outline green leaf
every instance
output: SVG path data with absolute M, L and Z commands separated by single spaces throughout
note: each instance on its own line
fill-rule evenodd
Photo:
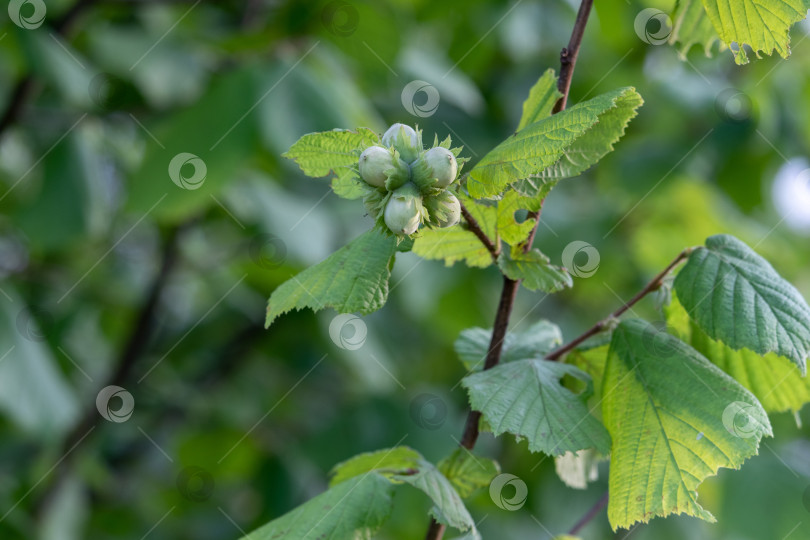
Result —
M 538 80 L 530 90 L 529 94 L 523 105 L 523 112 L 516 132 L 527 126 L 551 115 L 552 110 L 556 102 L 562 95 L 557 89 L 557 78 L 553 69 L 548 69 Z
M 511 255 L 502 252 L 498 259 L 498 264 L 504 274 L 512 280 L 522 280 L 522 284 L 528 289 L 534 291 L 541 290 L 548 293 L 557 292 L 573 285 L 573 281 L 566 269 L 550 264 L 550 259 L 536 248 L 524 253 L 518 249 L 513 251 Z
M 538 210 L 538 207 L 535 200 L 523 197 L 515 191 L 509 190 L 497 204 L 497 230 L 500 238 L 508 244 L 513 246 L 524 243 L 536 223 L 536 219 L 525 219 L 522 223 L 518 223 L 515 216 L 516 212 L 521 209 Z
M 736 64 L 747 64 L 748 59 L 743 46 L 748 44 L 759 59 L 759 50 L 770 56 L 775 49 L 784 59 L 789 55 L 789 28 L 795 23 L 804 19 L 810 6 L 810 1 L 806 0 L 703 0 L 703 4 L 709 17 L 721 40 L 728 46 L 735 42 L 738 46 L 738 50 L 734 52 Z
M 471 530 L 475 532 L 475 524 L 460 497 L 449 480 L 432 464 L 428 462 L 416 451 L 407 447 L 397 447 L 356 456 L 338 465 L 332 471 L 333 477 L 332 486 L 354 476 L 371 472 L 381 475 L 394 483 L 406 483 L 422 491 L 430 497 L 435 504 L 430 513 L 440 522 L 452 526 L 462 531 Z
M 164 221 L 176 223 L 201 213 L 203 209 L 216 204 L 215 198 L 248 164 L 258 142 L 258 133 L 255 115 L 247 115 L 241 120 L 255 93 L 256 68 L 242 68 L 216 78 L 204 95 L 191 106 L 178 112 L 159 119 L 154 123 L 144 120 L 143 140 L 146 149 L 142 162 L 130 179 L 127 201 L 128 209 L 141 215 L 148 214 Z M 186 184 L 185 189 L 174 182 Z
M 722 43 L 706 13 L 701 0 L 678 0 L 672 14 L 673 26 L 668 42 L 672 45 L 678 44 L 678 52 L 684 59 L 692 45 L 698 44 L 702 47 L 706 56 L 711 56 L 711 50 L 714 43 L 719 42 L 720 51 L 726 50 L 726 45 Z
M 628 91 L 618 96 L 615 100 L 613 107 L 600 114 L 596 125 L 588 130 L 565 149 L 561 157 L 553 164 L 538 173 L 535 178 L 530 178 L 516 185 L 516 189 L 526 194 L 532 194 L 545 184 L 538 184 L 540 179 L 554 180 L 558 181 L 567 178 L 576 177 L 595 164 L 614 149 L 614 144 L 624 135 L 627 125 L 637 114 L 637 110 L 643 103 L 641 96 L 634 91 Z M 529 190 L 529 184 L 539 187 L 534 190 Z
M 57 439 L 71 429 L 81 413 L 80 404 L 73 390 L 66 380 L 38 325 L 37 316 L 46 317 L 48 312 L 26 309 L 23 301 L 8 284 L 4 284 L 3 289 L 8 298 L 3 298 L 0 304 L 0 371 L 0 412 L 25 432 L 46 440 Z
M 421 228 L 414 243 L 413 252 L 423 258 L 437 260 L 444 260 L 447 267 L 458 261 L 464 261 L 468 266 L 484 268 L 493 264 L 492 256 L 475 234 L 466 229 L 464 223 L 447 228 Z M 497 208 L 476 203 L 471 199 L 460 194 L 458 198 L 476 220 L 486 235 L 495 242 L 497 238 L 497 223 L 498 215 Z
M 374 473 L 368 473 L 338 484 L 291 511 L 243 537 L 242 540 L 267 540 L 313 538 L 348 539 L 371 539 L 390 515 L 392 508 L 392 496 L 393 486 L 386 478 Z
M 336 129 L 331 131 L 311 133 L 301 136 L 283 156 L 295 161 L 306 175 L 313 177 L 323 177 L 333 173 L 340 177 L 346 167 L 353 167 L 357 165 L 360 151 L 369 146 L 379 143 L 379 137 L 373 132 L 366 128 L 360 128 L 356 131 Z
M 789 359 L 796 364 L 804 375 L 806 371 L 806 360 L 810 352 L 810 308 L 795 287 L 781 277 L 768 262 L 739 240 L 729 235 L 716 235 L 707 239 L 706 246 L 695 249 L 676 277 L 674 287 L 680 301 L 691 317 L 711 338 L 720 340 L 735 350 L 746 348 L 762 355 L 772 352 Z
M 500 466 L 493 460 L 473 455 L 468 449 L 459 447 L 449 456 L 438 463 L 437 468 L 450 482 L 460 497 L 465 498 L 469 497 L 478 489 L 489 485 L 494 477 L 500 473 Z
M 407 483 L 424 492 L 434 503 L 430 513 L 439 522 L 451 526 L 461 531 L 471 531 L 477 536 L 475 523 L 460 497 L 449 480 L 432 464 L 422 459 L 419 463 L 418 471 L 413 474 L 397 475 L 392 478 Z
M 538 359 L 543 357 L 562 343 L 562 337 L 559 327 L 549 321 L 541 320 L 534 323 L 523 331 L 519 332 L 510 331 L 505 336 L 500 359 L 501 363 L 527 359 Z M 477 371 L 482 368 L 489 348 L 492 335 L 492 329 L 485 329 L 476 327 L 463 330 L 454 344 L 455 350 L 465 367 L 470 371 Z
M 372 229 L 346 245 L 323 261 L 306 269 L 274 290 L 268 302 L 266 326 L 272 324 L 276 317 L 293 309 L 311 308 L 316 311 L 330 307 L 342 313 L 360 312 L 367 315 L 383 306 L 387 298 L 391 262 L 396 249 L 396 239 L 392 236 L 385 235 L 376 229 Z
M 592 391 L 592 382 L 588 375 L 571 365 L 543 360 L 520 360 L 499 365 L 491 369 L 469 375 L 462 380 L 462 384 L 468 391 L 472 408 L 479 411 L 496 436 L 508 432 L 527 439 L 530 451 L 558 455 L 571 451 L 594 447 L 602 453 L 608 453 L 610 446 L 610 437 L 602 424 L 591 415 L 584 402 Z M 561 384 L 561 379 L 567 374 L 585 383 L 587 389 L 580 395 L 576 395 Z
M 805 403 L 810 402 L 810 378 L 802 376 L 797 366 L 785 358 L 772 353 L 761 356 L 746 349 L 736 351 L 719 341 L 711 339 L 693 322 L 689 320 L 687 313 L 677 300 L 675 296 L 666 310 L 667 322 L 676 333 L 686 340 L 699 352 L 753 393 L 767 412 L 799 411 Z
M 707 477 L 715 474 L 720 467 L 738 468 L 746 458 L 756 455 L 761 436 L 772 434 L 767 416 L 755 396 L 685 343 L 641 320 L 629 320 L 619 323 L 613 334 L 603 382 L 604 398 L 602 405 L 603 418 L 612 439 L 608 516 L 612 529 L 627 528 L 639 521 L 646 522 L 653 517 L 682 513 L 714 522 L 714 517 L 697 503 L 697 487 Z
M 372 188 L 360 179 L 353 169 L 346 169 L 332 179 L 331 186 L 334 193 L 343 198 L 351 200 L 357 199 L 366 195 Z
M 469 174 L 467 185 L 470 194 L 475 198 L 491 197 L 498 194 L 507 186 L 514 182 L 538 174 L 546 168 L 556 163 L 572 143 L 600 122 L 600 116 L 617 106 L 622 106 L 627 100 L 641 102 L 633 88 L 623 88 L 602 95 L 529 125 L 504 141 L 482 158 Z M 589 144 L 588 148 L 596 146 L 609 146 L 613 143 L 609 135 L 598 135 Z
M 331 472 L 330 487 L 338 484 L 356 476 L 373 471 L 390 479 L 393 475 L 411 472 L 417 468 L 422 457 L 418 452 L 406 446 L 400 446 L 393 448 L 359 454 L 334 466 Z

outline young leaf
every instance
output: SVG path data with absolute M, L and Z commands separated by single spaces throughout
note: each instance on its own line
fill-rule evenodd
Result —
M 640 103 L 640 99 L 633 88 L 623 88 L 602 95 L 529 125 L 504 141 L 482 158 L 469 174 L 467 185 L 470 194 L 476 198 L 491 197 L 500 193 L 505 187 L 514 182 L 539 173 L 559 160 L 567 148 L 576 140 L 600 122 L 600 116 L 627 101 Z M 588 147 L 611 147 L 613 140 L 613 133 L 604 133 L 599 129 Z
M 505 336 L 501 354 L 501 363 L 527 359 L 539 359 L 558 346 L 562 344 L 562 337 L 559 327 L 548 321 L 541 320 L 534 323 L 524 330 L 519 332 L 508 332 Z M 470 371 L 477 371 L 482 368 L 489 348 L 492 335 L 492 329 L 485 329 L 476 327 L 463 330 L 454 345 L 455 350 L 465 367 Z
M 383 306 L 387 298 L 391 262 L 396 249 L 396 239 L 373 228 L 349 243 L 323 261 L 306 269 L 274 290 L 268 302 L 266 325 L 267 327 L 280 315 L 293 309 L 311 308 L 316 311 L 331 307 L 342 313 L 360 312 L 367 315 Z
M 467 498 L 478 489 L 489 485 L 494 477 L 500 473 L 500 466 L 493 460 L 473 455 L 468 449 L 458 447 L 454 450 L 452 454 L 438 463 L 437 468 L 450 482 L 460 497 Z
M 336 466 L 332 471 L 333 477 L 332 486 L 358 475 L 366 475 L 373 472 L 386 478 L 393 483 L 407 483 L 422 491 L 432 499 L 435 505 L 431 511 L 432 515 L 440 522 L 454 527 L 462 531 L 470 530 L 477 534 L 473 520 L 450 481 L 432 464 L 428 462 L 416 451 L 407 447 L 395 447 L 395 448 L 359 455 Z
M 501 239 L 511 246 L 517 245 L 525 241 L 536 222 L 536 219 L 526 219 L 522 222 L 518 223 L 514 214 L 521 209 L 536 210 L 539 208 L 537 201 L 523 197 L 516 191 L 510 189 L 497 204 L 497 230 Z
M 462 384 L 468 391 L 472 409 L 480 411 L 495 436 L 508 432 L 527 439 L 530 451 L 556 455 L 593 447 L 605 454 L 610 450 L 610 438 L 604 426 L 591 415 L 584 402 L 592 391 L 592 382 L 588 375 L 571 365 L 543 360 L 520 360 L 499 365 L 491 369 L 469 375 L 462 380 Z M 561 380 L 566 374 L 584 382 L 587 388 L 582 395 L 576 395 L 561 384 Z
M 393 486 L 388 480 L 375 473 L 370 473 L 347 480 L 331 488 L 284 515 L 270 522 L 242 538 L 242 540 L 290 540 L 306 538 L 369 539 L 377 531 L 390 515 L 392 508 L 392 496 Z
M 781 277 L 768 262 L 739 240 L 729 235 L 716 235 L 707 239 L 706 246 L 696 249 L 676 277 L 674 286 L 681 303 L 698 326 L 714 339 L 720 340 L 735 350 L 746 348 L 762 355 L 772 352 L 789 359 L 796 364 L 804 375 L 806 371 L 806 360 L 810 352 L 810 308 L 795 287 Z
M 668 324 L 673 331 L 703 355 L 753 393 L 767 412 L 799 411 L 805 403 L 810 402 L 810 378 L 802 376 L 797 366 L 785 358 L 772 353 L 762 356 L 746 349 L 736 351 L 719 341 L 711 339 L 693 322 L 689 320 L 688 315 L 674 295 L 672 300 L 665 310 Z
M 330 486 L 334 486 L 351 478 L 373 471 L 388 478 L 398 473 L 406 473 L 416 469 L 419 465 L 419 460 L 423 458 L 418 452 L 406 446 L 398 447 L 360 454 L 334 466 L 331 472 Z
M 422 459 L 416 473 L 404 475 L 395 475 L 393 479 L 409 484 L 425 493 L 435 503 L 430 512 L 438 522 L 451 526 L 461 531 L 470 531 L 477 537 L 477 531 L 475 523 L 458 494 L 449 480 L 432 464 Z
M 720 467 L 738 468 L 746 458 L 756 455 L 761 437 L 772 433 L 766 413 L 753 395 L 693 349 L 673 336 L 641 320 L 625 320 L 613 332 L 603 383 L 603 418 L 612 439 L 608 516 L 612 529 L 627 528 L 639 521 L 646 522 L 653 517 L 680 512 L 714 522 L 714 517 L 697 503 L 697 487 L 707 477 L 715 474 Z
M 734 53 L 737 65 L 749 62 L 743 46 L 748 44 L 759 59 L 759 50 L 770 56 L 775 49 L 784 59 L 789 55 L 789 28 L 806 17 L 810 3 L 806 0 L 702 0 L 708 16 L 722 41 L 729 47 L 732 43 L 737 43 L 737 49 Z
M 356 131 L 336 129 L 331 131 L 311 133 L 301 136 L 283 156 L 295 161 L 307 176 L 316 177 L 322 177 L 333 173 L 339 176 L 343 173 L 345 168 L 357 165 L 359 157 L 359 151 L 371 145 L 379 143 L 379 137 L 372 131 L 366 128 L 360 128 Z
M 689 50 L 693 45 L 698 44 L 702 47 L 706 56 L 711 56 L 711 50 L 714 43 L 719 41 L 719 50 L 723 51 L 728 47 L 721 41 L 706 13 L 701 0 L 678 0 L 672 14 L 673 26 L 668 42 L 672 45 L 678 44 L 678 53 L 685 58 Z
M 501 253 L 498 259 L 498 264 L 504 274 L 511 279 L 522 280 L 522 284 L 528 289 L 534 291 L 541 290 L 548 293 L 557 292 L 573 285 L 573 281 L 566 269 L 550 264 L 550 259 L 536 248 L 524 254 L 521 249 L 512 250 L 512 255 Z
M 523 104 L 523 112 L 518 127 L 516 131 L 520 131 L 526 126 L 550 116 L 553 108 L 557 101 L 562 95 L 557 89 L 557 84 L 558 80 L 553 69 L 548 69 L 538 80 L 531 89 L 527 98 Z
M 539 172 L 535 178 L 531 178 L 516 184 L 516 189 L 527 195 L 537 195 L 529 189 L 529 183 L 536 185 L 539 179 L 560 180 L 577 176 L 595 164 L 614 149 L 614 145 L 623 135 L 628 124 L 637 114 L 637 109 L 644 103 L 640 95 L 633 91 L 624 93 L 615 99 L 614 106 L 600 115 L 597 124 L 578 138 L 569 146 L 565 149 L 561 157 L 552 165 Z

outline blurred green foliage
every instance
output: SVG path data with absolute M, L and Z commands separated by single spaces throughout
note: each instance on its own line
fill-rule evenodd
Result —
M 442 2 L 176 1 L 86 1 L 66 20 L 74 2 L 54 0 L 41 27 L 24 30 L 5 17 L 0 25 L 0 103 L 15 103 L 18 81 L 29 78 L 15 119 L 0 136 L 0 538 L 235 539 L 326 489 L 328 469 L 355 454 L 405 443 L 435 462 L 455 449 L 468 405 L 452 343 L 467 326 L 491 326 L 500 286 L 499 274 L 398 255 L 386 308 L 362 319 L 369 333 L 358 350 L 338 347 L 328 333 L 334 313 L 293 312 L 263 331 L 265 300 L 277 285 L 335 250 L 371 226 L 359 203 L 331 196 L 327 181 L 310 181 L 279 155 L 307 131 L 366 126 L 380 132 L 392 122 L 418 123 L 427 137 L 452 135 L 474 162 L 515 129 L 527 90 L 548 67 L 558 69 L 559 49 L 567 42 L 577 6 L 560 0 Z M 571 90 L 571 104 L 621 86 L 635 86 L 646 102 L 615 151 L 583 176 L 560 183 L 546 201 L 536 243 L 558 265 L 565 246 L 578 239 L 596 246 L 601 258 L 597 273 L 554 297 L 522 290 L 511 322 L 516 331 L 544 317 L 558 322 L 569 339 L 621 304 L 680 251 L 714 233 L 731 232 L 753 246 L 810 298 L 810 233 L 774 207 L 773 180 L 788 162 L 800 169 L 810 167 L 810 42 L 806 22 L 793 28 L 793 54 L 735 66 L 730 51 L 706 59 L 697 46 L 685 62 L 672 47 L 648 45 L 633 32 L 634 17 L 647 6 L 670 10 L 673 2 L 599 2 L 586 31 Z M 810 432 L 787 414 L 773 416 L 775 436 L 739 471 L 723 471 L 700 487 L 700 502 L 719 519 L 714 526 L 692 518 L 657 519 L 633 530 L 634 539 L 710 538 L 763 540 L 810 537 Z M 527 504 L 516 512 L 501 510 L 482 489 L 467 503 L 485 538 L 549 537 L 567 531 L 606 489 L 606 462 L 596 484 L 583 491 L 568 488 L 555 476 L 553 460 L 529 453 L 525 443 L 484 435 L 477 450 L 529 484 Z M 133 348 L 141 349 L 120 384 L 135 397 L 134 412 L 126 422 L 108 422 L 95 411 L 96 396 Z M 417 492 L 400 491 L 381 538 L 412 538 L 424 535 L 429 504 Z M 180 152 L 194 153 L 206 163 L 206 179 L 197 189 L 183 189 L 171 181 L 168 163 Z M 425 80 L 439 91 L 436 114 L 415 118 L 403 105 L 400 92 L 411 80 Z M 176 253 L 145 334 L 135 331 L 167 253 Z M 612 538 L 604 512 L 582 531 L 583 538 Z M 636 309 L 659 320 L 653 300 Z M 65 436 L 81 427 L 78 444 L 65 446 Z

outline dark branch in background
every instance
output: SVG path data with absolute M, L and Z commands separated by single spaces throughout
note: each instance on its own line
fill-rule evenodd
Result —
M 593 4 L 593 0 L 582 0 L 574 25 L 568 47 L 562 49 L 560 59 L 561 65 L 558 89 L 562 95 L 555 105 L 552 114 L 559 112 L 565 108 L 575 65 L 589 15 Z M 499 363 L 509 321 L 520 282 L 504 276 L 504 282 L 493 327 L 493 331 L 483 370 L 490 369 Z M 478 437 L 481 413 L 470 409 L 460 445 L 472 451 Z M 445 526 L 432 519 L 425 540 L 440 540 L 444 534 Z M 540 211 L 529 215 L 537 220 L 524 246 L 525 251 L 530 250 L 540 219 Z
M 13 89 L 10 93 L 10 98 L 8 103 L 0 116 L 0 138 L 4 134 L 7 129 L 17 120 L 26 104 L 28 100 L 34 92 L 36 86 L 33 76 L 29 73 L 24 76 L 16 82 Z M 69 32 L 71 28 L 81 13 L 96 2 L 96 0 L 79 0 L 58 19 L 54 22 L 53 27 L 54 33 L 61 36 Z
M 657 290 L 663 285 L 663 281 L 667 276 L 676 266 L 689 257 L 694 248 L 687 248 L 682 251 L 668 266 L 657 275 L 640 291 L 631 299 L 604 319 L 598 322 L 585 332 L 570 342 L 549 353 L 545 358 L 548 360 L 558 360 L 560 357 L 569 352 L 589 338 L 606 329 L 612 321 L 623 314 L 644 297 L 648 294 Z
M 582 528 L 601 512 L 602 509 L 607 505 L 609 498 L 609 493 L 607 490 L 603 495 L 586 513 L 572 528 L 568 533 L 568 535 L 573 536 L 577 534 Z
M 482 243 L 487 249 L 492 257 L 496 262 L 500 251 L 500 247 L 495 245 L 492 241 L 481 228 L 477 221 L 469 212 L 463 203 L 459 202 L 462 216 L 468 224 L 468 228 Z
M 178 226 L 169 230 L 165 239 L 162 251 L 160 266 L 150 287 L 144 302 L 138 311 L 137 319 L 122 349 L 114 371 L 103 387 L 111 385 L 122 386 L 128 379 L 136 362 L 144 353 L 153 334 L 159 301 L 170 275 L 178 260 L 178 237 L 184 226 Z M 54 470 L 52 480 L 43 494 L 34 505 L 35 514 L 45 508 L 65 477 L 70 465 L 72 454 L 67 453 L 88 434 L 98 420 L 98 414 L 94 402 L 85 411 L 77 424 L 64 439 L 59 451 L 59 456 L 66 456 Z

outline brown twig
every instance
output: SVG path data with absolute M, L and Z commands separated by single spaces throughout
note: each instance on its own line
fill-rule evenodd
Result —
M 465 206 L 460 202 L 461 213 L 466 222 L 467 222 L 468 228 L 482 243 L 487 249 L 492 256 L 493 260 L 497 261 L 498 256 L 500 253 L 500 247 L 495 245 L 495 244 L 486 234 L 482 229 L 475 218 L 471 215 Z
M 576 60 L 592 5 L 594 0 L 582 0 L 567 48 L 563 48 L 560 56 L 561 66 L 558 90 L 563 94 L 556 104 L 552 113 L 556 113 L 564 109 L 566 104 Z M 499 363 L 510 317 L 520 282 L 504 276 L 504 282 L 493 328 L 493 331 L 483 370 L 490 369 Z M 470 409 L 466 420 L 464 433 L 460 445 L 470 450 L 474 447 L 478 437 L 481 412 Z M 441 540 L 445 527 L 432 519 L 425 540 Z M 532 215 L 536 220 L 524 246 L 524 251 L 528 252 L 535 237 L 540 218 L 540 210 Z
M 623 314 L 648 294 L 655 291 L 661 287 L 665 278 L 676 266 L 689 257 L 690 253 L 696 248 L 687 248 L 682 251 L 667 267 L 658 274 L 641 290 L 630 300 L 608 316 L 598 322 L 582 334 L 570 342 L 558 348 L 546 355 L 546 360 L 557 360 L 561 357 L 575 348 L 583 342 L 607 328 L 612 320 L 616 319 Z

